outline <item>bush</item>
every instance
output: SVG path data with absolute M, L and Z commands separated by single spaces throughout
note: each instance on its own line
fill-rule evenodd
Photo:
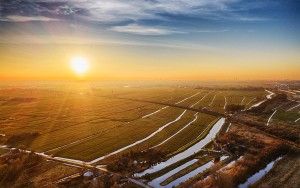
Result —
M 226 107 L 226 111 L 233 112 L 238 112 L 246 108 L 245 107 L 244 105 L 243 105 L 229 104 L 231 105 L 227 105 Z
M 7 145 L 15 147 L 26 147 L 30 145 L 33 141 L 34 139 L 40 135 L 38 132 L 31 132 L 29 133 L 22 133 L 13 135 L 8 138 L 5 143 Z
M 136 167 L 137 166 L 141 164 L 136 163 L 134 162 L 143 161 L 147 161 L 147 163 L 155 163 L 162 159 L 165 155 L 166 154 L 161 151 L 152 149 L 146 151 L 140 152 L 142 151 L 131 151 L 122 155 L 118 156 L 116 156 L 112 161 L 111 160 L 107 166 L 108 169 L 112 171 L 118 172 L 129 171 L 134 171 Z

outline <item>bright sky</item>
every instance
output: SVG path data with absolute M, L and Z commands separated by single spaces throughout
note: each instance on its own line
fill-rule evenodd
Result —
M 293 0 L 154 0 L 31 0 L 13 1 L 2 1 L 0 7 L 0 79 L 73 79 L 79 76 L 95 80 L 161 79 L 172 80 L 246 80 L 269 79 L 300 79 L 300 10 L 300 1 Z M 79 66 L 88 68 L 83 75 L 79 67 L 70 66 L 70 62 L 77 57 L 83 58 L 88 64 Z

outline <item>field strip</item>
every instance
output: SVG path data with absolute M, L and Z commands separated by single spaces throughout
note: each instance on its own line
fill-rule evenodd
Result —
M 82 124 L 87 123 L 94 121 L 103 119 L 105 121 L 115 121 L 124 122 L 119 119 L 116 119 L 104 117 L 103 116 L 107 116 L 119 113 L 122 113 L 133 110 L 140 108 L 142 108 L 146 106 L 149 106 L 147 105 L 143 105 L 141 106 L 132 108 L 120 111 L 118 111 L 114 113 L 112 113 L 106 114 L 100 117 L 97 117 L 89 119 L 85 121 L 80 122 L 72 124 L 71 124 L 68 126 L 61 127 L 45 132 L 43 132 L 43 134 L 47 134 L 52 133 L 56 131 L 60 131 L 60 130 L 75 126 Z M 44 121 L 43 124 L 45 123 Z M 88 113 L 87 111 L 86 113 Z
M 223 109 L 225 109 L 227 104 L 227 99 L 225 95 L 224 98 L 225 101 Z
M 190 165 L 190 167 L 188 167 L 169 177 L 162 182 L 161 183 L 162 186 L 167 187 L 176 186 L 180 184 L 181 183 L 185 182 L 191 178 L 192 178 L 198 175 L 199 174 L 201 174 L 209 168 L 216 164 L 213 160 L 209 159 L 209 160 L 202 161 L 202 162 L 195 165 Z M 220 157 L 220 161 L 223 161 L 227 159 L 229 157 L 224 155 Z M 209 163 L 212 162 L 213 164 Z M 206 165 L 209 164 L 211 165 Z
M 159 171 L 175 163 L 192 155 L 200 150 L 212 140 L 213 140 L 221 129 L 223 125 L 225 122 L 225 118 L 220 118 L 214 125 L 204 139 L 201 140 L 197 143 L 190 147 L 184 151 L 180 153 L 179 153 L 165 161 L 159 163 L 140 173 L 135 174 L 135 176 L 139 177 Z
M 164 107 L 163 107 L 159 109 L 158 110 L 143 116 L 142 119 L 149 117 L 159 112 L 164 109 L 168 108 L 170 106 L 166 106 Z
M 149 117 L 161 111 L 162 110 L 163 110 L 169 107 L 170 106 L 166 106 L 164 107 L 163 107 L 153 112 L 143 116 L 142 119 Z M 201 93 L 202 92 L 197 92 L 199 93 L 194 94 L 191 96 L 185 98 L 180 101 L 179 101 L 174 104 L 179 104 L 185 101 L 186 100 L 191 98 Z
M 96 133 L 89 136 L 75 141 L 61 146 L 45 151 L 45 153 L 53 152 L 59 150 L 69 147 L 73 145 L 75 145 L 85 141 L 87 141 L 99 135 L 100 134 L 104 133 L 102 132 L 98 133 Z
M 151 149 L 155 148 L 165 143 L 169 140 L 171 139 L 181 132 L 190 125 L 195 122 L 198 118 L 198 112 L 194 114 L 195 118 L 179 130 L 175 133 L 160 143 L 150 148 Z
M 123 151 L 134 146 L 143 142 L 151 138 L 161 131 L 165 128 L 174 123 L 180 120 L 184 114 L 185 114 L 187 110 L 184 110 L 182 114 L 181 114 L 174 120 L 170 122 L 169 122 L 161 127 L 157 130 L 148 136 L 131 144 L 117 150 L 104 156 L 97 158 L 89 162 L 89 164 L 92 164 L 104 159 L 108 157 Z
M 67 158 L 57 157 L 53 157 L 50 155 L 46 155 L 48 154 L 37 152 L 33 152 L 36 154 L 47 159 L 49 159 L 65 163 L 71 164 L 77 166 L 75 165 L 81 166 L 90 167 L 88 168 L 93 167 L 89 165 L 85 162 L 80 160 L 78 160 Z M 9 150 L 13 149 L 17 149 L 16 148 L 10 148 L 5 145 L 1 145 L 0 148 L 9 149 Z M 33 151 L 21 149 L 18 149 L 19 150 L 26 153 L 30 153 Z
M 208 124 L 204 130 L 193 140 L 186 144 L 177 150 L 183 150 L 183 151 L 187 149 L 197 143 L 203 139 L 203 134 L 205 133 L 214 126 L 219 119 L 215 120 L 217 121 L 214 120 Z
M 193 107 L 203 100 L 209 93 L 206 94 L 199 100 L 195 103 L 190 106 L 192 108 Z
M 179 104 L 197 95 L 201 93 L 202 92 L 197 92 L 197 93 L 182 100 L 175 103 L 175 104 Z
M 150 186 L 155 187 L 161 187 L 160 183 L 161 183 L 168 178 L 182 170 L 191 165 L 197 162 L 199 160 L 197 159 L 193 159 L 189 161 L 176 168 L 161 176 L 155 179 L 148 183 Z
M 240 104 L 241 105 L 242 105 L 245 99 L 245 98 L 244 96 Z
M 198 118 L 198 112 L 194 114 L 194 116 L 195 118 L 191 121 L 188 123 L 178 131 L 172 135 L 171 136 L 160 143 L 150 148 L 151 149 L 159 146 L 165 143 L 169 140 L 171 139 L 181 132 L 186 128 L 196 121 Z M 208 94 L 207 94 L 204 96 L 199 100 L 195 103 L 190 106 L 191 108 L 193 107 L 205 98 Z
M 300 103 L 288 109 L 287 111 L 290 111 L 300 106 Z
M 274 93 L 270 91 L 265 89 L 265 91 L 269 93 L 270 94 L 266 96 L 267 99 L 271 99 L 272 97 L 275 93 Z
M 212 161 L 210 161 L 192 171 L 187 174 L 186 174 L 175 180 L 165 186 L 162 187 L 173 187 L 177 186 L 181 183 L 186 181 L 191 178 L 197 175 L 198 174 L 199 174 L 210 168 L 210 167 L 214 165 L 214 162 Z
M 248 105 L 254 101 L 255 100 L 257 99 L 255 98 L 253 98 L 253 99 L 249 101 L 246 105 Z
M 79 140 L 77 140 L 73 142 L 66 144 L 62 146 L 57 147 L 49 150 L 44 153 L 46 153 L 55 151 L 69 147 L 73 145 L 79 144 L 85 141 L 91 140 L 92 139 L 102 133 L 104 132 L 99 132 L 101 133 L 97 133 L 81 139 Z M 170 106 L 166 106 L 162 108 L 157 111 L 154 111 L 156 112 L 161 111 L 159 110 L 165 109 Z M 200 99 L 197 103 L 203 99 L 204 98 Z M 149 113 L 147 117 L 151 116 L 150 115 Z M 150 114 L 152 115 L 154 114 L 154 112 L 152 113 Z
M 278 106 L 273 108 L 272 110 L 276 110 L 288 104 L 286 103 L 285 103 L 278 105 Z
M 272 118 L 275 114 L 277 111 L 276 109 L 271 115 L 268 120 L 266 125 L 269 126 L 269 122 L 270 123 Z
M 81 144 L 81 143 L 92 139 L 100 135 L 106 133 L 104 132 L 110 131 L 110 130 L 115 128 L 114 126 L 113 128 L 107 129 L 103 131 L 103 130 L 99 132 L 93 133 L 93 134 L 77 140 L 73 142 L 65 144 L 64 145 L 53 148 L 44 152 L 45 153 L 53 152 L 58 150 L 59 152 L 59 150 L 67 148 L 77 144 Z
M 217 94 L 215 94 L 212 100 L 209 105 L 210 106 L 212 106 L 213 103 Z

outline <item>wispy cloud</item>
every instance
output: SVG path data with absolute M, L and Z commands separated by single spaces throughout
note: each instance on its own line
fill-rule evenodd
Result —
M 244 6 L 244 0 L 129 0 L 64 0 L 25 0 L 21 1 L 13 0 L 11 1 L 3 1 L 1 10 L 0 21 L 15 22 L 44 21 L 49 21 L 66 20 L 70 21 L 94 23 L 101 25 L 113 31 L 121 33 L 128 33 L 140 35 L 167 35 L 177 33 L 187 33 L 180 26 L 167 24 L 169 22 L 177 22 L 176 18 L 171 18 L 178 16 L 186 18 L 192 18 L 202 20 L 226 20 L 244 22 L 265 21 L 269 18 L 262 18 L 257 15 L 252 15 L 248 12 L 251 7 L 257 8 L 265 3 L 255 3 L 247 4 L 247 10 Z M 203 28 L 198 33 L 208 33 L 227 32 L 224 30 L 211 30 Z M 158 22 L 163 22 L 159 27 L 154 25 Z M 152 24 L 147 24 L 149 20 Z
M 241 17 L 243 16 L 236 18 L 241 21 L 258 22 L 259 22 L 271 20 L 270 18 L 258 17 Z
M 238 19 L 242 15 L 236 14 L 227 14 L 230 12 L 237 10 L 241 10 L 243 6 L 243 0 L 167 0 L 169 1 L 162 0 L 157 0 L 153 1 L 147 0 L 111 0 L 107 1 L 91 0 L 74 0 L 70 1 L 64 0 L 38 0 L 34 1 L 30 0 L 25 0 L 23 1 L 5 1 L 2 5 L 2 9 L 1 11 L 3 16 L 20 14 L 24 16 L 35 16 L 37 15 L 64 19 L 76 17 L 93 21 L 104 22 L 109 23 L 114 22 L 131 21 L 135 22 L 136 21 L 150 19 L 164 19 L 164 15 L 175 15 L 192 16 L 207 19 Z M 251 20 L 251 16 L 247 20 Z
M 134 24 L 128 24 L 130 25 L 120 26 L 113 26 L 110 30 L 118 32 L 134 34 L 143 35 L 149 35 L 153 36 L 160 35 L 166 35 L 176 33 L 185 33 L 183 32 L 172 30 L 165 28 L 158 27 L 152 26 L 146 26 Z
M 51 18 L 43 16 L 23 16 L 15 15 L 11 15 L 4 18 L 1 18 L 1 21 L 16 22 L 21 22 L 38 21 L 58 21 L 58 19 Z
M 222 13 L 228 11 L 231 4 L 241 1 L 239 0 L 171 0 L 167 1 L 161 0 L 152 1 L 146 0 L 133 0 L 129 1 L 119 0 L 102 1 L 92 0 L 84 1 L 72 4 L 72 6 L 78 8 L 80 7 L 88 10 L 89 14 L 84 16 L 84 18 L 94 20 L 92 21 L 109 22 L 134 21 L 153 19 L 164 19 L 164 15 L 178 15 L 200 17 L 208 19 L 212 18 L 215 19 L 217 18 L 215 17 L 222 18 Z M 223 19 L 227 19 L 224 16 Z
M 219 30 L 195 30 L 191 32 L 202 33 L 221 33 L 228 32 L 231 30 L 227 29 L 223 29 Z

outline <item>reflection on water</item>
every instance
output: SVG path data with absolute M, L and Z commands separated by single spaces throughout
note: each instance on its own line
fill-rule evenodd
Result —
M 225 118 L 220 118 L 214 125 L 205 138 L 200 141 L 186 150 L 178 154 L 163 162 L 159 163 L 140 173 L 135 174 L 135 177 L 141 177 L 147 174 L 149 174 L 162 170 L 162 169 L 175 163 L 192 155 L 199 151 L 206 145 L 215 138 L 218 133 L 222 127 L 225 122 Z
M 274 163 L 278 161 L 283 157 L 278 157 L 277 159 L 271 162 L 263 169 L 253 175 L 247 179 L 244 183 L 239 185 L 239 188 L 245 188 L 249 187 L 249 185 L 253 184 L 258 181 L 262 178 L 272 169 L 274 164 L 276 164 Z
M 186 163 L 176 168 L 161 176 L 155 179 L 148 183 L 150 186 L 155 187 L 163 187 L 165 186 L 161 186 L 160 183 L 161 183 L 168 178 L 182 170 L 191 165 L 197 162 L 198 160 L 199 159 L 194 159 L 190 161 L 189 161 Z
M 195 176 L 198 174 L 202 173 L 203 172 L 208 169 L 215 164 L 213 161 L 209 161 L 211 162 L 206 163 L 203 165 L 199 167 L 185 175 L 177 179 L 165 186 L 166 187 L 170 187 L 177 186 L 181 183 L 186 181 Z M 219 159 L 222 161 L 229 157 L 227 156 L 223 156 Z

